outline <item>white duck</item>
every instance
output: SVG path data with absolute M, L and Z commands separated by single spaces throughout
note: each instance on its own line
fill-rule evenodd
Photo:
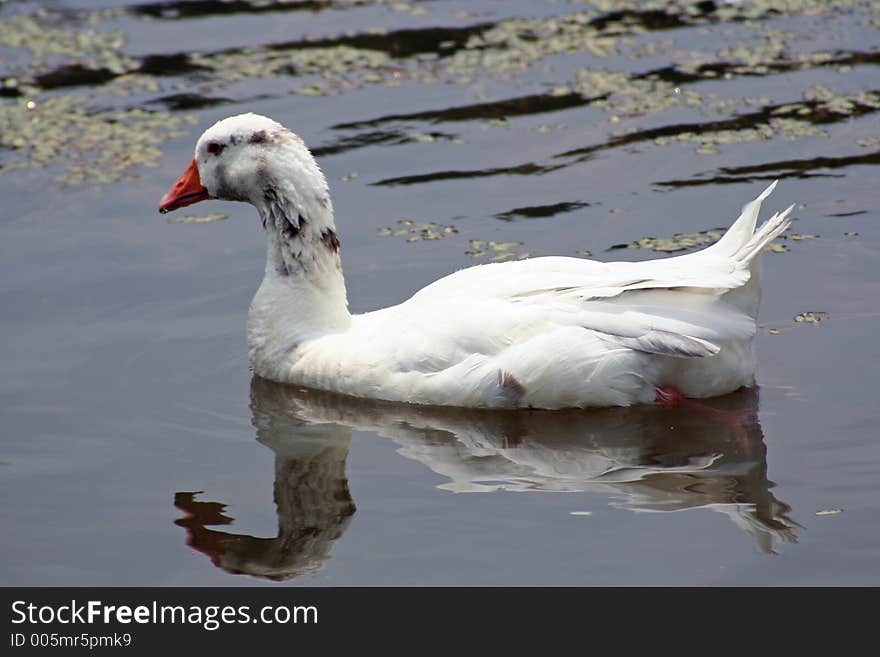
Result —
M 264 278 L 250 306 L 248 329 L 249 354 L 255 372 L 264 378 L 366 398 L 460 407 L 559 408 L 678 402 L 683 397 L 710 397 L 753 385 L 756 361 L 753 344 L 760 293 L 758 263 L 763 248 L 788 227 L 792 206 L 755 230 L 759 209 L 776 182 L 743 208 L 742 214 L 719 242 L 699 252 L 660 260 L 606 263 L 570 257 L 546 257 L 468 267 L 432 283 L 399 305 L 359 315 L 349 313 L 332 207 L 325 178 L 301 138 L 270 118 L 248 113 L 224 119 L 205 131 L 196 145 L 194 159 L 159 205 L 163 213 L 209 198 L 243 201 L 255 205 L 267 236 L 267 257 Z

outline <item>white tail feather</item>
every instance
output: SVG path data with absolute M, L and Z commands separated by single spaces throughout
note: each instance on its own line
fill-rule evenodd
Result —
M 747 264 L 760 253 L 766 246 L 787 229 L 790 225 L 792 221 L 788 218 L 795 206 L 791 205 L 784 212 L 775 214 L 757 230 L 748 242 L 732 256 L 738 263 Z
M 778 180 L 771 184 L 755 199 L 744 206 L 740 216 L 717 243 L 711 247 L 713 253 L 719 254 L 723 253 L 729 256 L 733 256 L 741 250 L 753 237 L 760 209 L 763 201 L 770 195 L 777 185 Z

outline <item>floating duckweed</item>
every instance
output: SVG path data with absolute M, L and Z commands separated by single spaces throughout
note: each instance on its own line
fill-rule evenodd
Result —
M 14 75 L 6 78 L 2 85 L 15 88 L 24 99 L 0 98 L 0 145 L 11 149 L 3 153 L 3 170 L 62 164 L 63 172 L 59 178 L 66 183 L 106 183 L 132 178 L 132 171 L 140 166 L 155 166 L 161 152 L 157 146 L 178 133 L 177 128 L 192 118 L 187 115 L 139 109 L 111 109 L 106 100 L 99 101 L 96 92 L 75 92 L 48 94 L 37 86 L 35 80 L 50 67 L 67 66 L 110 72 L 109 80 L 100 87 L 101 91 L 117 96 L 159 92 L 159 83 L 150 75 L 125 73 L 137 67 L 137 61 L 121 53 L 126 38 L 123 31 L 104 31 L 95 29 L 99 22 L 122 15 L 118 9 L 72 15 L 38 9 L 33 15 L 8 15 L 0 23 L 0 44 L 29 51 L 32 59 Z
M 33 57 L 32 67 L 37 70 L 45 70 L 51 61 L 63 58 L 74 61 L 80 66 L 91 69 L 106 69 L 116 73 L 121 73 L 136 67 L 136 61 L 122 54 L 121 50 L 125 40 L 125 33 L 121 31 L 96 31 L 90 27 L 96 23 L 113 15 L 106 12 L 87 14 L 79 22 L 80 26 L 85 25 L 85 29 L 72 29 L 62 24 L 59 16 L 46 12 L 39 12 L 35 15 L 5 15 L 0 23 L 0 44 L 10 47 L 27 49 Z
M 495 251 L 508 251 L 522 245 L 522 242 L 511 241 L 509 242 L 497 242 L 491 241 L 487 243 L 489 248 Z
M 674 135 L 654 138 L 654 143 L 661 146 L 674 143 L 691 142 L 698 144 L 697 152 L 701 154 L 717 154 L 719 145 L 726 145 L 767 140 L 778 137 L 791 141 L 801 138 L 810 137 L 828 137 L 828 133 L 821 128 L 807 121 L 786 118 L 772 117 L 765 123 L 758 123 L 751 127 L 734 130 L 722 130 L 698 132 L 687 131 Z
M 543 124 L 533 129 L 534 131 L 540 134 L 546 134 L 551 132 L 565 129 L 567 126 L 564 124 L 559 124 L 551 125 L 547 124 Z
M 228 215 L 223 213 L 216 213 L 199 216 L 190 215 L 177 217 L 169 217 L 167 220 L 169 224 L 207 223 L 224 220 L 228 219 Z
M 87 94 L 72 94 L 41 97 L 33 106 L 21 104 L 13 99 L 0 99 L 0 144 L 12 148 L 6 155 L 5 170 L 61 164 L 66 168 L 59 179 L 68 184 L 91 182 L 107 183 L 131 178 L 131 170 L 141 166 L 155 166 L 161 154 L 158 144 L 180 133 L 178 129 L 185 120 L 185 116 L 160 111 L 150 112 L 138 108 L 123 110 L 91 110 L 93 98 Z
M 859 106 L 876 109 L 880 109 L 880 94 L 869 91 L 863 91 L 853 94 L 837 94 L 823 85 L 816 85 L 806 90 L 803 95 L 805 100 L 817 103 L 816 111 L 831 112 L 842 115 L 849 115 Z
M 828 317 L 828 313 L 815 311 L 808 311 L 797 314 L 794 318 L 794 322 L 803 323 L 817 324 L 827 319 Z
M 612 245 L 608 250 L 625 249 L 647 249 L 657 252 L 676 252 L 709 245 L 720 239 L 725 230 L 719 228 L 700 232 L 675 234 L 670 238 L 664 238 L 646 237 L 630 243 Z
M 407 13 L 418 16 L 426 14 L 427 10 L 423 8 L 402 0 L 333 0 L 332 5 L 349 6 L 384 5 L 392 11 Z M 236 1 L 246 3 L 255 7 L 267 7 L 274 4 L 299 4 L 302 0 L 221 0 L 221 2 L 231 2 Z
M 615 72 L 586 68 L 576 70 L 574 87 L 583 95 L 590 97 L 601 97 L 594 103 L 613 115 L 636 116 L 648 113 L 656 113 L 680 105 L 697 106 L 703 102 L 701 96 L 692 90 L 679 88 L 668 82 L 653 78 L 637 79 L 624 72 Z
M 787 236 L 796 241 L 800 241 L 818 238 L 820 236 L 813 234 L 809 234 L 791 233 Z
M 402 228 L 396 229 L 386 227 L 380 228 L 378 232 L 379 236 L 398 237 L 403 237 L 408 242 L 429 241 L 442 239 L 448 235 L 457 234 L 458 230 L 453 225 L 442 225 L 431 222 L 427 223 L 422 223 L 409 219 L 404 219 L 397 222 Z
M 829 508 L 827 509 L 823 509 L 816 512 L 815 513 L 816 516 L 824 516 L 835 515 L 843 512 L 843 508 Z
M 859 233 L 854 231 L 848 231 L 844 233 L 844 236 L 851 237 L 859 236 Z
M 356 171 L 344 175 L 340 177 L 340 180 L 344 182 L 348 182 L 352 180 L 356 179 L 360 177 L 360 173 Z
M 782 54 L 787 51 L 786 37 L 797 36 L 796 33 L 779 31 L 771 29 L 764 29 L 762 42 L 722 49 L 718 53 L 718 57 L 723 61 L 731 62 L 735 65 L 731 70 L 736 73 L 764 73 L 768 71 L 766 64 L 778 60 Z
M 528 258 L 529 254 L 526 252 L 520 252 L 515 249 L 524 245 L 522 242 L 500 242 L 472 239 L 469 243 L 471 248 L 465 252 L 465 255 L 474 258 L 488 257 L 490 261 L 494 262 L 514 259 L 521 260 Z
M 295 92 L 305 95 L 328 95 L 342 89 L 358 87 L 368 83 L 376 83 L 384 81 L 396 72 L 390 67 L 390 59 L 387 54 L 374 50 L 339 45 L 330 47 L 304 47 L 291 50 L 264 48 L 191 55 L 190 59 L 193 64 L 209 69 L 220 79 L 232 82 L 254 78 L 273 78 L 281 75 L 318 76 L 323 78 L 298 87 Z
M 705 247 L 717 242 L 723 235 L 726 229 L 718 228 L 710 230 L 690 233 L 678 233 L 669 238 L 646 237 L 632 242 L 613 245 L 606 250 L 631 249 L 645 249 L 663 253 L 679 252 L 699 247 Z M 767 248 L 772 252 L 788 252 L 788 247 L 784 244 L 777 242 L 772 242 Z M 817 236 L 804 236 L 799 239 L 809 239 Z
M 594 12 L 576 12 L 567 15 L 538 19 L 513 18 L 501 21 L 485 31 L 470 36 L 463 49 L 456 51 L 444 64 L 444 73 L 461 83 L 467 83 L 479 72 L 501 75 L 525 70 L 543 58 L 554 55 L 586 52 L 597 57 L 608 57 L 618 54 L 618 40 L 589 24 L 599 15 Z
M 700 155 L 717 155 L 722 145 L 780 138 L 789 140 L 828 135 L 818 124 L 835 122 L 833 115 L 849 116 L 880 108 L 880 95 L 872 91 L 841 95 L 820 84 L 805 91 L 802 100 L 777 107 L 769 118 L 750 108 L 770 106 L 769 98 L 753 97 L 723 99 L 706 90 L 738 75 L 764 75 L 819 66 L 840 70 L 861 62 L 859 54 L 823 44 L 828 50 L 796 53 L 798 43 L 812 43 L 805 34 L 773 29 L 765 19 L 787 14 L 793 17 L 845 7 L 868 13 L 868 21 L 877 24 L 876 7 L 853 0 L 760 0 L 718 3 L 594 0 L 586 10 L 533 19 L 508 17 L 493 24 L 467 25 L 464 34 L 440 41 L 435 52 L 411 51 L 399 56 L 395 48 L 335 45 L 334 38 L 189 55 L 185 63 L 205 68 L 208 80 L 234 82 L 290 76 L 292 92 L 305 96 L 325 96 L 368 85 L 398 86 L 404 81 L 472 83 L 491 76 L 505 81 L 543 61 L 549 75 L 565 55 L 577 55 L 574 66 L 590 65 L 575 71 L 571 79 L 543 80 L 550 98 L 579 94 L 607 112 L 610 123 L 619 123 L 674 108 L 729 113 L 737 107 L 750 107 L 748 117 L 759 116 L 757 124 L 725 130 L 701 130 L 693 127 L 654 139 L 657 146 L 690 141 Z M 34 82 L 46 68 L 61 65 L 107 70 L 117 78 L 100 86 L 103 92 L 125 96 L 162 91 L 155 75 L 130 74 L 140 63 L 124 54 L 125 32 L 102 29 L 99 22 L 126 12 L 58 12 L 38 10 L 31 16 L 5 15 L 0 24 L 0 44 L 29 51 L 34 60 L 26 69 L 14 70 L 4 62 L 0 85 L 7 93 L 0 106 L 2 113 L 20 115 L 23 102 L 47 129 L 64 132 L 47 117 L 61 112 Z M 152 118 L 110 112 L 92 96 L 78 95 L 74 105 L 83 109 L 72 121 L 74 130 L 86 131 L 85 122 L 134 124 L 141 120 L 152 132 L 137 153 L 123 153 L 110 140 L 108 151 L 118 159 L 105 158 L 94 145 L 80 147 L 67 137 L 50 134 L 49 144 L 37 144 L 35 128 L 28 138 L 6 137 L 21 118 L 0 117 L 4 129 L 0 141 L 16 149 L 2 156 L 14 166 L 40 165 L 61 160 L 51 154 L 69 146 L 74 150 L 68 181 L 120 179 L 134 166 L 156 162 L 158 144 L 190 117 L 154 114 Z M 728 42 L 728 31 L 736 40 L 714 52 L 683 51 L 662 27 L 693 25 Z M 618 62 L 620 56 L 668 59 L 672 66 L 643 73 L 600 70 L 594 60 Z M 388 10 L 420 15 L 425 7 L 401 0 L 337 0 L 342 6 L 384 5 Z M 364 27 L 358 34 L 345 34 L 345 42 L 365 43 L 349 36 L 388 34 L 389 40 L 397 37 L 385 28 Z M 88 129 L 121 140 L 127 127 Z M 433 134 L 413 133 L 410 139 L 428 143 L 438 138 Z M 858 140 L 859 147 L 876 147 L 880 140 L 873 137 Z M 453 13 L 459 19 L 484 20 L 464 10 Z M 691 83 L 710 78 L 717 81 L 696 91 Z M 507 126 L 506 119 L 496 119 L 488 125 Z M 539 126 L 538 133 L 550 132 L 553 126 Z M 245 0 L 256 5 L 266 0 Z M 617 134 L 632 134 L 632 127 Z

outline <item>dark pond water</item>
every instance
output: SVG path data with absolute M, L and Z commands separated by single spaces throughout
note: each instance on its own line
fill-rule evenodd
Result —
M 866 2 L 382 2 L 378 1 L 0 1 L 0 363 L 0 486 L 4 585 L 443 585 L 880 585 L 878 378 L 880 319 L 880 122 L 880 5 Z M 708 240 L 772 179 L 782 179 L 767 209 L 799 203 L 793 228 L 765 258 L 758 389 L 710 401 L 717 414 L 646 408 L 574 413 L 491 414 L 356 402 L 279 386 L 251 377 L 245 345 L 246 308 L 263 272 L 263 238 L 251 208 L 210 202 L 169 218 L 156 214 L 158 200 L 182 170 L 201 131 L 219 118 L 246 110 L 267 114 L 296 130 L 312 146 L 331 183 L 352 309 L 360 312 L 395 303 L 441 275 L 482 261 L 552 254 L 646 260 Z

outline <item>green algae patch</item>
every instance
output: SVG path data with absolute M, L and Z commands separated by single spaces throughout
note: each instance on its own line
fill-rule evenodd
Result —
M 281 93 L 291 92 L 303 96 L 328 96 L 371 85 L 394 87 L 404 83 L 481 85 L 489 79 L 514 86 L 523 72 L 542 72 L 545 97 L 582 96 L 582 103 L 605 110 L 609 122 L 623 128 L 610 143 L 624 145 L 637 119 L 672 110 L 693 113 L 734 115 L 730 120 L 649 129 L 647 140 L 657 146 L 687 143 L 706 161 L 720 156 L 726 146 L 775 139 L 794 140 L 829 136 L 825 125 L 880 109 L 880 95 L 875 91 L 840 94 L 830 89 L 831 84 L 796 89 L 803 97 L 784 98 L 776 108 L 762 93 L 729 99 L 718 95 L 726 80 L 818 68 L 842 72 L 874 61 L 875 53 L 847 52 L 840 36 L 833 34 L 814 52 L 810 16 L 863 14 L 866 23 L 878 25 L 878 4 L 852 1 L 787 0 L 711 3 L 665 0 L 602 2 L 555 3 L 556 15 L 533 18 L 513 17 L 482 23 L 490 13 L 454 12 L 458 24 L 448 28 L 417 24 L 408 17 L 400 29 L 360 26 L 357 31 L 213 52 L 179 54 L 182 68 L 197 68 L 199 81 L 218 87 L 254 80 L 287 80 Z M 134 8 L 94 12 L 39 10 L 30 15 L 6 14 L 0 24 L 0 44 L 30 55 L 29 63 L 0 61 L 0 82 L 3 137 L 0 164 L 6 169 L 55 163 L 66 167 L 66 182 L 109 182 L 129 177 L 137 167 L 156 164 L 160 145 L 190 118 L 176 114 L 111 108 L 99 94 L 129 97 L 160 92 L 157 76 L 130 72 L 154 70 L 124 53 L 126 34 L 102 23 L 123 16 L 138 15 Z M 67 94 L 72 119 L 69 138 L 61 132 L 52 117 L 65 111 L 60 97 L 45 92 L 61 87 L 64 70 L 78 68 L 102 73 L 88 78 L 92 92 Z M 388 0 L 328 0 L 321 8 L 340 9 L 379 5 L 391 11 L 419 17 L 431 9 L 431 4 Z M 41 141 L 38 129 L 28 130 L 19 101 L 29 102 L 49 131 Z M 408 139 L 424 143 L 462 140 L 414 130 Z M 508 116 L 485 117 L 483 126 L 517 129 Z M 662 60 L 660 67 L 636 72 L 632 59 Z M 285 0 L 247 0 L 257 10 L 287 4 Z M 547 123 L 532 129 L 546 135 L 565 126 Z M 880 144 L 874 136 L 857 140 L 859 147 L 872 148 Z M 684 250 L 667 242 L 654 245 L 661 251 Z M 94 146 L 102 137 L 108 139 L 106 155 Z M 134 145 L 130 153 L 124 150 L 125 139 Z
M 814 515 L 819 516 L 828 516 L 835 515 L 839 514 L 843 512 L 843 508 L 838 508 L 828 508 L 819 510 L 814 513 Z
M 20 99 L 0 99 L 0 145 L 9 150 L 2 152 L 2 170 L 59 165 L 61 172 L 57 179 L 67 184 L 94 183 L 108 183 L 131 179 L 136 168 L 144 166 L 156 166 L 162 151 L 157 145 L 179 134 L 188 117 L 161 111 L 147 111 L 139 108 L 125 109 L 93 109 L 94 98 L 87 94 L 69 94 L 61 95 L 35 95 L 24 101 Z
M 528 258 L 530 254 L 519 249 L 524 246 L 523 242 L 515 241 L 499 242 L 475 239 L 471 239 L 469 243 L 470 248 L 465 251 L 465 255 L 471 258 L 484 258 L 491 262 L 496 262 L 508 260 L 522 260 Z
M 344 45 L 310 47 L 304 45 L 292 50 L 285 50 L 266 47 L 208 54 L 195 53 L 190 56 L 190 63 L 208 70 L 217 78 L 229 82 L 258 78 L 274 78 L 282 76 L 291 76 L 302 78 L 311 76 L 317 78 L 294 88 L 295 92 L 304 95 L 328 95 L 368 84 L 392 81 L 399 77 L 391 66 L 391 58 L 383 52 Z
M 0 44 L 13 48 L 27 49 L 31 56 L 28 73 L 45 70 L 51 65 L 60 61 L 74 61 L 78 65 L 92 70 L 105 69 L 115 73 L 122 73 L 136 67 L 136 61 L 120 52 L 125 42 L 125 33 L 119 30 L 107 31 L 95 29 L 100 22 L 120 14 L 116 11 L 91 12 L 79 18 L 71 29 L 67 24 L 69 20 L 58 14 L 45 10 L 39 10 L 33 15 L 6 15 L 0 22 Z
M 392 237 L 399 237 L 410 243 L 422 241 L 430 241 L 439 240 L 450 235 L 457 234 L 458 230 L 453 225 L 442 225 L 431 222 L 417 222 L 411 219 L 398 220 L 398 228 L 386 227 L 380 228 L 378 232 L 379 236 Z
M 718 241 L 725 233 L 727 229 L 718 228 L 709 230 L 687 233 L 678 233 L 666 238 L 646 237 L 631 242 L 612 245 L 605 251 L 611 251 L 625 249 L 639 249 L 648 250 L 660 253 L 673 253 L 708 247 Z M 787 245 L 779 241 L 774 241 L 767 246 L 767 250 L 779 253 L 789 251 Z M 816 238 L 816 235 L 799 235 L 792 238 L 798 241 Z M 787 236 L 781 236 L 779 240 L 784 240 Z
M 827 320 L 829 316 L 827 312 L 813 311 L 808 311 L 797 314 L 794 318 L 795 323 L 811 324 L 817 324 Z
M 132 179 L 137 168 L 156 165 L 161 154 L 160 143 L 181 133 L 180 128 L 194 118 L 186 114 L 146 110 L 139 106 L 117 107 L 122 99 L 158 92 L 160 86 L 152 76 L 126 72 L 137 68 L 138 62 L 122 53 L 125 32 L 98 29 L 101 22 L 121 15 L 121 10 L 82 13 L 71 17 L 59 12 L 40 10 L 31 15 L 7 15 L 0 22 L 0 44 L 29 53 L 30 58 L 12 57 L 0 63 L 6 66 L 2 87 L 15 93 L 0 96 L 0 171 L 55 165 L 61 170 L 56 179 L 68 184 L 108 183 Z M 52 86 L 64 86 L 69 83 L 58 71 L 101 71 L 100 82 L 88 87 L 74 82 L 62 92 L 47 90 Z M 41 86 L 47 78 L 53 83 Z
M 647 237 L 628 243 L 612 245 L 608 250 L 629 249 L 645 249 L 663 253 L 679 252 L 710 245 L 718 241 L 724 233 L 724 229 L 719 228 L 710 230 L 690 233 L 678 233 L 668 238 Z
M 200 224 L 216 222 L 228 219 L 228 214 L 222 213 L 215 213 L 211 214 L 198 216 L 193 215 L 168 217 L 167 223 L 172 224 Z

